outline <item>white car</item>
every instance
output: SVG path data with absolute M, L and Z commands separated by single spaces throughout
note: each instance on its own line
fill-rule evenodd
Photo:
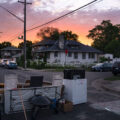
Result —
M 0 62 L 0 66 L 4 67 L 8 60 L 6 59 L 1 59 Z

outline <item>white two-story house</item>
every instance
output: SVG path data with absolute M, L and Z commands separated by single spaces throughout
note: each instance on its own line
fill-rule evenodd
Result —
M 70 65 L 79 64 L 90 64 L 98 61 L 98 57 L 101 53 L 102 52 L 98 50 L 89 46 L 82 44 L 82 43 L 70 40 L 64 40 L 62 36 L 60 36 L 59 40 L 52 40 L 46 39 L 48 40 L 43 40 L 40 42 L 33 45 L 33 54 L 38 60 L 38 58 L 42 58 L 46 57 L 46 62 L 52 64 Z

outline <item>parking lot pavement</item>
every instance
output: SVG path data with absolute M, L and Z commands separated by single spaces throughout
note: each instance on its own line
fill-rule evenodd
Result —
M 52 82 L 53 75 L 55 74 L 59 74 L 63 75 L 63 73 L 61 72 L 54 72 L 50 71 L 36 70 L 27 70 L 15 69 L 17 70 L 13 69 L 9 69 L 1 68 L 0 66 L 0 82 L 4 82 L 4 75 L 7 74 L 16 74 L 18 77 L 18 81 L 21 83 L 27 81 L 25 80 L 30 80 L 30 77 L 33 76 L 44 76 L 44 81 L 47 81 Z
M 50 81 L 51 83 L 54 74 L 59 74 L 63 76 L 63 72 L 57 72 L 42 70 L 35 70 L 33 69 L 25 71 L 25 70 L 18 69 L 16 70 L 12 69 L 8 69 L 2 68 L 0 66 L 0 82 L 4 82 L 4 75 L 7 74 L 14 74 L 18 75 L 18 78 L 19 82 L 25 82 L 25 81 L 30 79 L 30 76 L 39 75 L 39 76 L 42 75 L 44 76 L 44 80 L 46 81 Z M 86 72 L 86 77 L 88 81 L 88 85 L 92 83 L 91 82 L 97 79 L 102 78 L 109 77 L 113 75 L 109 72 L 101 72 L 103 73 L 99 72 Z
M 110 111 L 119 115 L 120 115 L 120 100 L 116 100 L 118 101 L 105 102 L 95 103 L 90 105 L 93 107 L 93 108 L 101 110 L 105 110 Z
M 114 81 L 104 81 L 106 82 L 103 82 L 107 84 L 102 84 L 102 88 L 104 88 L 106 90 L 120 95 L 120 80 L 116 80 Z
M 91 107 L 90 106 L 89 104 L 80 104 L 82 105 L 78 105 L 74 107 L 72 112 L 69 112 L 65 113 L 59 112 L 58 114 L 54 114 L 51 110 L 41 110 L 40 109 L 39 114 L 36 119 L 37 120 L 120 120 L 120 115 L 115 114 L 107 110 L 98 110 Z M 25 120 L 24 118 L 24 114 L 22 113 L 17 113 L 15 114 L 10 115 L 6 116 L 3 116 L 2 120 Z M 31 120 L 31 112 L 28 112 L 27 114 L 28 120 Z
M 65 114 L 61 113 L 60 113 L 57 115 L 55 115 L 49 111 L 49 112 L 44 111 L 40 111 L 39 116 L 37 120 L 62 120 L 68 119 L 73 120 L 119 120 L 120 118 L 120 116 L 116 114 L 114 114 L 114 111 L 111 112 L 105 109 L 100 109 L 102 105 L 102 104 L 99 103 L 103 103 L 107 105 L 110 101 L 110 104 L 114 104 L 115 101 L 118 101 L 120 100 L 120 96 L 114 95 L 116 94 L 112 94 L 109 92 L 107 92 L 103 90 L 98 90 L 91 84 L 97 79 L 108 77 L 112 76 L 112 73 L 108 72 L 86 72 L 86 76 L 88 83 L 88 100 L 89 104 L 81 104 L 77 106 L 75 106 L 73 111 Z M 4 82 L 4 80 L 3 79 L 5 74 L 17 74 L 19 82 L 25 82 L 25 80 L 29 80 L 30 78 L 30 76 L 37 75 L 42 75 L 44 76 L 44 80 L 51 82 L 52 80 L 53 75 L 57 73 L 57 74 L 61 74 L 63 77 L 63 73 L 61 72 L 57 72 L 38 70 L 30 70 L 26 71 L 18 69 L 19 70 L 10 70 L 2 68 L 0 68 L 0 82 Z M 18 113 L 20 114 L 17 114 L 6 116 L 3 117 L 3 120 L 24 120 L 24 118 L 23 113 Z M 96 109 L 94 106 L 88 106 L 93 104 L 98 105 Z M 30 113 L 28 113 L 28 120 L 30 119 Z M 115 110 L 118 108 L 116 107 L 118 103 L 116 102 Z

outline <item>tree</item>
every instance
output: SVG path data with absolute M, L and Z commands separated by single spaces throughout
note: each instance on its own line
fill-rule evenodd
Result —
M 9 42 L 3 42 L 1 43 L 0 44 L 0 49 L 2 49 L 6 47 L 10 47 L 11 45 L 11 43 Z M 0 59 L 1 57 L 1 51 L 0 53 Z
M 0 49 L 2 49 L 2 44 L 0 42 Z
M 6 47 L 9 47 L 13 45 L 9 42 L 2 42 L 0 46 L 1 48 L 2 49 Z
M 64 31 L 60 33 L 64 36 L 65 40 L 72 40 L 77 41 L 78 39 L 78 35 L 74 33 L 71 32 L 73 31 Z
M 37 34 L 37 37 L 41 38 L 43 40 L 50 39 L 54 40 L 58 40 L 59 38 L 59 30 L 56 28 L 50 27 L 46 27 L 41 29 L 40 30 Z
M 26 41 L 26 58 L 28 59 L 32 59 L 32 42 L 30 41 Z M 20 42 L 22 43 L 19 43 L 18 48 L 19 48 L 23 49 L 24 47 L 24 42 Z
M 66 41 L 67 40 L 73 40 L 77 41 L 78 39 L 78 35 L 74 33 L 71 32 L 73 31 L 62 31 L 62 33 L 59 29 L 51 27 L 46 27 L 42 29 L 37 33 L 37 37 L 41 38 L 43 40 L 49 39 L 54 40 L 59 40 L 59 35 L 63 35 Z
M 120 57 L 120 42 L 116 40 L 112 40 L 105 48 L 106 52 L 109 53 L 113 53 L 114 55 L 114 57 Z
M 106 48 L 109 43 L 114 40 L 115 41 L 116 41 L 120 42 L 120 25 L 113 25 L 110 20 L 103 20 L 100 25 L 95 26 L 95 29 L 94 27 L 91 31 L 90 29 L 88 36 L 87 34 L 87 37 L 93 39 L 94 42 L 92 44 L 93 47 L 98 49 L 104 52 L 108 52 L 110 50 L 107 50 L 111 48 L 110 47 Z M 114 53 L 112 50 L 111 53 Z

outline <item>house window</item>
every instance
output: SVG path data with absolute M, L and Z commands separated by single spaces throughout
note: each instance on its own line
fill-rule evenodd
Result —
M 49 60 L 50 56 L 50 53 L 47 53 L 47 57 Z
M 95 58 L 95 53 L 89 53 L 89 58 Z
M 68 57 L 72 57 L 72 52 L 68 52 Z
M 95 54 L 93 52 L 92 54 L 92 58 L 94 59 L 95 58 Z
M 78 53 L 74 53 L 74 59 L 78 59 Z
M 82 53 L 82 59 L 86 59 L 86 53 Z
M 54 55 L 54 57 L 58 57 L 58 52 L 55 52 Z

